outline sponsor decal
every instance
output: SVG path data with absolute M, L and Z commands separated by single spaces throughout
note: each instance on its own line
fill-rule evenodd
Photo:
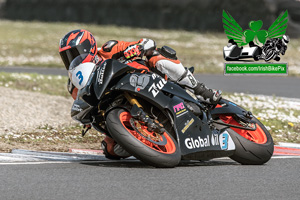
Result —
M 176 117 L 179 117 L 183 115 L 188 112 L 185 107 L 183 103 L 184 102 L 182 102 L 178 104 L 174 106 L 173 105 L 173 109 L 176 115 Z
M 201 148 L 205 147 L 216 146 L 221 146 L 219 147 L 223 150 L 233 150 L 235 149 L 235 145 L 233 141 L 228 132 L 227 133 L 226 131 L 219 135 L 220 134 L 216 134 L 208 135 L 207 136 L 203 138 L 199 136 L 196 138 L 186 138 L 185 141 L 185 146 L 189 149 Z
M 99 84 L 99 85 L 103 84 L 104 73 L 105 71 L 106 65 L 106 61 L 101 68 L 100 66 L 97 70 L 97 80 Z
M 135 87 L 135 91 L 137 92 L 144 89 L 148 85 L 150 81 L 150 78 L 151 76 L 154 81 L 157 77 L 158 78 L 160 79 L 158 83 L 151 83 L 153 84 L 149 87 L 148 92 L 151 92 L 154 98 L 155 97 L 156 97 L 160 90 L 164 87 L 167 82 L 165 79 L 163 79 L 157 75 L 156 74 L 148 75 L 142 74 L 144 75 L 140 75 L 132 74 L 130 78 L 130 85 L 134 87 Z
M 80 105 L 76 104 L 73 104 L 72 109 L 73 110 L 80 112 L 82 111 L 82 107 L 81 109 Z
M 135 74 L 134 74 L 130 76 L 130 85 L 134 87 L 136 92 L 144 89 L 148 84 L 150 80 L 150 75 L 141 75 L 139 76 Z
M 164 87 L 167 82 L 166 80 L 161 78 L 158 83 L 153 83 L 150 87 L 148 91 L 149 92 L 151 92 L 154 98 L 155 97 L 156 97 L 160 90 Z M 153 79 L 153 76 L 152 77 Z
M 209 139 L 209 135 L 206 136 L 208 137 L 202 138 L 199 136 L 195 139 L 191 138 L 186 138 L 185 141 L 185 145 L 188 149 L 192 149 L 205 147 L 209 147 L 210 145 Z
M 219 145 L 219 135 L 217 134 L 212 134 L 211 138 L 211 142 L 212 146 Z
M 185 133 L 188 128 L 193 124 L 194 120 L 193 117 L 190 121 L 189 119 L 185 124 L 185 127 L 180 131 L 183 133 Z
M 159 76 L 153 73 L 152 75 L 151 75 L 153 80 L 154 80 Z

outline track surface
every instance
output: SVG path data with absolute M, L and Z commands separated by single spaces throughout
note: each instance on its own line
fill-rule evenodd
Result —
M 300 164 L 300 159 L 295 158 L 279 159 L 278 157 L 270 160 L 266 165 L 260 166 L 242 166 L 228 159 L 205 162 L 190 162 L 182 163 L 177 168 L 167 169 L 158 169 L 149 167 L 136 160 L 110 161 L 105 160 L 101 161 L 84 161 L 80 163 L 70 163 L 34 164 L 34 162 L 25 164 L 0 165 L 0 187 L 1 199 L 28 199 L 32 200 L 55 199 L 70 199 L 75 200 L 90 199 L 116 199 L 121 200 L 126 199 L 137 200 L 141 199 L 146 200 L 164 199 L 168 200 L 183 199 L 252 199 L 293 200 L 299 199 L 300 191 L 299 192 L 300 176 L 298 167 Z
M 206 75 L 196 74 L 195 76 L 199 81 L 204 83 L 210 88 L 219 89 L 228 92 L 242 92 L 252 94 L 274 95 L 276 96 L 292 98 L 300 98 L 300 78 L 295 77 L 275 76 L 254 76 L 250 75 L 246 76 L 235 76 L 213 75 Z M 44 74 L 63 75 L 63 76 L 67 75 L 67 71 L 63 69 L 49 68 L 41 68 L 19 67 L 0 67 L 0 71 L 11 72 L 16 72 L 37 73 Z

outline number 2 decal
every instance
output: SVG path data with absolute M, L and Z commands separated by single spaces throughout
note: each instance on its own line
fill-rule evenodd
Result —
M 80 86 L 83 80 L 83 76 L 81 71 L 79 71 L 76 73 L 76 77 L 80 80 L 79 82 L 79 84 Z

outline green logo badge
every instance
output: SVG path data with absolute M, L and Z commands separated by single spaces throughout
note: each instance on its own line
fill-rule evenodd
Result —
M 267 39 L 276 38 L 282 38 L 285 33 L 287 28 L 288 18 L 288 12 L 286 11 L 279 16 L 268 29 L 269 30 L 265 30 L 261 29 L 264 23 L 260 20 L 256 21 L 250 21 L 249 23 L 249 27 L 250 29 L 243 30 L 241 27 L 231 15 L 227 12 L 223 10 L 223 26 L 228 39 L 232 39 L 240 46 L 244 46 L 248 44 L 252 41 L 256 44 L 258 45 L 262 44 L 264 45 Z
M 227 46 L 224 46 L 223 51 L 224 59 L 227 61 L 242 61 L 249 58 L 255 61 L 263 60 L 267 63 L 251 63 L 247 62 L 235 63 L 225 63 L 224 68 L 224 74 L 287 74 L 287 63 L 280 63 L 276 64 L 270 63 L 272 60 L 277 61 L 281 60 L 281 56 L 285 55 L 290 38 L 286 34 L 288 19 L 288 12 L 286 11 L 277 18 L 267 30 L 262 29 L 263 25 L 263 20 L 251 21 L 249 23 L 249 29 L 244 30 L 229 13 L 223 10 L 223 16 L 222 20 L 224 29 L 228 39 L 229 39 Z

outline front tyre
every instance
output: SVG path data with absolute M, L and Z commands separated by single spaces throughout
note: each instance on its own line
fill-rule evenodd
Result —
M 116 108 L 108 113 L 106 120 L 106 125 L 109 132 L 112 136 L 124 149 L 137 158 L 147 164 L 156 167 L 174 167 L 178 165 L 181 159 L 181 153 L 177 143 L 174 139 L 169 133 L 165 132 L 161 135 L 157 133 L 148 131 L 146 126 L 145 126 L 137 120 L 133 119 L 128 111 L 121 108 Z
M 254 118 L 252 120 L 254 121 L 257 128 L 255 131 L 244 130 L 236 128 L 228 128 L 227 130 L 231 136 L 236 146 L 236 150 L 233 156 L 229 157 L 232 159 L 242 164 L 249 165 L 261 165 L 269 161 L 273 154 L 274 148 L 274 144 L 271 135 L 262 123 L 258 119 Z M 222 121 L 229 124 L 242 126 L 230 116 L 223 115 L 219 116 Z

